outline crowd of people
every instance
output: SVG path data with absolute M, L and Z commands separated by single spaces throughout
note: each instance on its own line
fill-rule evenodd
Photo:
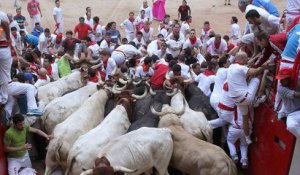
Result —
M 1 111 L 6 114 L 7 122 L 12 119 L 14 125 L 6 132 L 4 141 L 9 163 L 9 174 L 15 174 L 16 167 L 29 166 L 28 162 L 21 161 L 28 159 L 27 150 L 32 147 L 24 142 L 28 131 L 38 133 L 49 140 L 50 136 L 38 130 L 24 126 L 24 117 L 16 114 L 15 105 L 18 100 L 18 95 L 25 94 L 27 100 L 26 115 L 42 116 L 44 104 L 38 104 L 35 98 L 37 94 L 37 88 L 66 76 L 77 70 L 81 63 L 89 63 L 89 81 L 93 82 L 104 81 L 110 81 L 114 78 L 112 74 L 116 68 L 120 69 L 119 76 L 126 78 L 147 80 L 155 90 L 172 87 L 175 78 L 184 80 L 188 83 L 197 83 L 201 91 L 210 98 L 211 105 L 217 112 L 220 118 L 209 121 L 213 129 L 220 127 L 229 126 L 226 136 L 231 157 L 237 164 L 239 160 L 235 146 L 235 142 L 240 138 L 241 163 L 244 168 L 248 167 L 247 148 L 252 142 L 250 137 L 253 120 L 253 109 L 267 99 L 264 89 L 266 76 L 273 73 L 278 82 L 276 98 L 274 108 L 280 118 L 287 117 L 287 129 L 295 135 L 300 138 L 300 92 L 295 90 L 295 83 L 298 79 L 296 73 L 297 65 L 295 60 L 300 47 L 300 3 L 296 0 L 287 0 L 287 10 L 281 15 L 272 1 L 256 0 L 239 0 L 237 5 L 248 21 L 243 33 L 238 23 L 238 17 L 232 16 L 230 34 L 222 36 L 215 33 L 209 21 L 205 21 L 201 31 L 191 28 L 190 24 L 198 19 L 192 18 L 191 7 L 183 0 L 178 9 L 178 17 L 174 20 L 165 12 L 165 0 L 155 0 L 151 8 L 145 0 L 137 13 L 129 12 L 128 18 L 119 24 L 113 21 L 105 25 L 101 24 L 98 16 L 92 16 L 92 7 L 86 7 L 86 13 L 80 17 L 77 25 L 71 30 L 70 26 L 64 26 L 64 14 L 59 0 L 54 1 L 53 17 L 55 21 L 55 28 L 50 28 L 41 21 L 42 13 L 38 0 L 29 0 L 27 8 L 30 18 L 30 22 L 23 16 L 21 7 L 16 2 L 16 15 L 0 11 L 0 99 Z M 152 25 L 155 20 L 160 22 L 158 28 L 154 29 Z M 125 36 L 121 36 L 120 30 L 124 30 Z M 279 65 L 275 70 L 273 65 Z M 22 129 L 22 133 L 16 132 Z

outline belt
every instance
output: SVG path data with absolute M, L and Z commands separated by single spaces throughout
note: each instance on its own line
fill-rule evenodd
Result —
M 230 111 L 234 111 L 235 109 L 235 107 L 233 107 L 233 108 L 225 105 L 219 102 L 218 105 L 219 108 L 223 110 Z
M 6 46 L 9 47 L 7 46 L 11 44 L 9 43 L 5 40 L 6 41 L 0 41 L 0 46 Z
M 5 45 L 1 46 L 0 44 L 0 48 L 6 48 L 10 46 L 3 46 Z
M 243 99 L 239 102 L 236 103 L 241 103 L 245 101 L 248 95 L 248 92 L 247 92 Z M 239 98 L 239 96 L 237 97 L 231 97 L 235 99 L 238 98 Z
M 283 59 L 280 59 L 280 62 L 284 63 L 288 63 L 293 64 L 295 62 Z

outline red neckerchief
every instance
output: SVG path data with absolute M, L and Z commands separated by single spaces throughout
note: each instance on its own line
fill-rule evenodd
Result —
M 142 64 L 142 67 L 144 72 L 148 72 L 149 71 L 149 67 L 148 67 L 144 64 Z
M 189 38 L 190 41 L 192 45 L 195 45 L 197 40 L 197 38 L 195 37 L 193 38 Z
M 75 39 L 71 38 L 66 40 L 67 44 L 69 47 L 73 46 L 74 40 Z
M 97 44 L 95 41 L 91 41 L 90 43 L 89 41 L 89 46 L 91 46 Z
M 108 59 L 104 61 L 103 62 L 104 68 L 106 68 L 108 63 Z
M 234 61 L 234 64 L 244 65 L 236 61 Z
M 203 30 L 205 33 L 206 34 L 210 29 L 211 31 L 210 24 L 207 29 L 202 28 L 204 29 Z
M 150 30 L 150 28 L 148 29 L 146 29 L 144 26 L 144 30 L 147 34 Z
M 93 31 L 96 31 L 97 27 L 99 23 L 95 23 L 93 27 Z
M 47 76 L 39 76 L 38 79 L 43 80 L 47 80 Z
M 107 41 L 108 46 L 109 48 L 110 46 L 110 41 L 108 41 L 105 39 L 106 43 Z
M 128 19 L 132 24 L 135 20 L 135 18 L 134 17 L 130 18 L 132 17 L 128 18 Z
M 160 45 L 157 41 L 157 49 L 160 50 Z
M 22 15 L 20 14 L 16 14 L 16 17 L 22 17 Z
M 202 73 L 206 76 L 208 76 L 215 75 L 214 71 L 210 70 L 206 69 L 208 70 L 206 70 Z
M 56 39 L 56 44 L 60 44 L 62 41 L 61 39 L 60 41 Z
M 37 63 L 32 62 L 28 63 L 30 64 L 30 68 L 32 71 L 37 73 L 38 72 L 38 68 L 36 64 Z
M 177 42 L 179 39 L 172 38 Z
M 164 24 L 160 29 L 161 30 L 166 28 Z
M 96 74 L 95 76 L 91 77 L 89 77 L 89 81 L 96 83 L 98 82 L 98 78 Z
M 15 36 L 13 37 L 17 39 L 17 35 L 18 37 L 17 33 L 11 35 Z
M 187 6 L 186 5 L 182 5 L 181 7 L 181 11 L 185 11 L 187 8 Z
M 215 42 L 214 43 L 215 49 L 219 49 L 219 48 L 221 44 L 221 40 L 219 43 Z
M 52 75 L 52 68 L 51 63 L 47 69 L 47 73 L 48 75 Z

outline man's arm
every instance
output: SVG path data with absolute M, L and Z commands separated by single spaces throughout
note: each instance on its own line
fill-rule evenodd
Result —
M 57 22 L 57 17 L 55 9 L 53 12 L 53 17 L 56 24 Z
M 18 147 L 16 147 L 4 146 L 4 151 L 7 153 L 16 152 L 17 151 L 21 151 L 30 150 L 32 147 L 32 145 L 27 143 L 25 145 Z
M 42 131 L 38 129 L 31 127 L 30 126 L 29 131 L 37 134 L 47 139 L 48 140 L 50 140 L 52 136 L 50 135 L 48 135 Z
M 41 11 L 39 3 L 38 2 L 37 7 L 40 13 L 40 14 L 42 18 L 42 11 Z
M 2 28 L 3 28 L 6 35 L 6 40 L 10 43 L 11 42 L 10 33 L 9 23 L 7 21 L 3 21 L 2 19 L 1 24 Z

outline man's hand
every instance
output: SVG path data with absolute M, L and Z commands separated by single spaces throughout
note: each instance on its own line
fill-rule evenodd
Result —
M 53 138 L 53 135 L 47 135 L 45 138 L 49 141 L 50 140 Z
M 22 146 L 22 150 L 24 151 L 29 150 L 32 148 L 32 145 L 28 143 L 26 143 L 26 144 Z

